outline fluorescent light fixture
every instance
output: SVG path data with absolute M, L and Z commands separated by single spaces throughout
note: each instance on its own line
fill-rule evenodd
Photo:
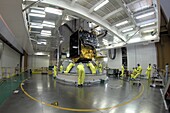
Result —
M 42 34 L 39 36 L 46 37 L 51 37 L 51 35 L 47 34 Z
M 40 45 L 41 44 L 46 45 L 48 43 L 46 42 L 38 42 L 36 43 Z
M 45 10 L 45 12 L 54 14 L 58 15 L 62 15 L 62 10 L 54 8 L 48 7 L 46 7 Z
M 32 28 L 42 29 L 44 27 L 39 25 L 39 26 L 34 25 L 30 25 L 31 29 Z
M 143 15 L 136 16 L 136 19 L 140 19 L 145 17 L 153 15 L 155 12 L 148 12 L 150 13 L 141 14 Z
M 127 24 L 129 22 L 126 20 L 124 21 L 119 23 L 115 25 L 116 27 Z
M 142 41 L 141 38 L 133 38 L 129 40 L 128 43 L 134 43 Z
M 154 31 L 154 29 L 151 29 L 143 31 L 143 33 L 148 33 Z
M 153 40 L 157 38 L 157 36 L 156 35 L 152 36 L 153 35 L 149 35 L 142 37 L 146 40 Z
M 92 24 L 93 23 L 89 22 L 89 27 L 92 28 Z
M 54 27 L 55 23 L 54 22 L 44 21 L 43 20 L 43 24 L 46 24 L 53 25 Z
M 105 58 L 103 59 L 105 63 L 106 62 L 108 61 L 108 58 Z
M 31 25 L 37 26 L 41 26 L 43 24 L 39 23 L 31 22 L 30 21 Z
M 126 29 L 121 32 L 125 33 L 124 32 L 132 31 L 134 28 L 131 27 L 131 28 Z
M 153 25 L 156 23 L 154 22 L 152 22 L 150 23 L 145 24 L 139 26 L 141 27 L 145 27 L 148 26 Z
M 53 25 L 46 24 L 42 24 L 42 26 L 51 28 L 55 28 L 55 26 Z
M 44 53 L 42 52 L 36 52 L 35 55 L 44 55 Z
M 51 36 L 51 34 L 47 33 L 41 33 L 41 35 L 47 36 Z
M 46 33 L 51 34 L 51 31 L 46 30 L 42 30 L 41 33 Z
M 65 20 L 69 21 L 70 20 L 69 16 L 66 16 Z
M 68 51 L 66 55 L 68 58 L 70 55 Z
M 45 12 L 44 11 L 32 9 L 31 12 L 32 13 L 36 13 L 45 15 Z
M 99 5 L 94 8 L 94 11 L 96 11 L 105 5 L 110 1 L 108 0 L 104 0 L 104 1 L 99 4 Z
M 27 15 L 31 16 L 44 18 L 45 16 L 45 14 L 38 14 L 34 13 L 30 13 Z
M 34 55 L 49 55 L 49 52 L 35 52 Z
M 41 32 L 35 31 L 30 31 L 30 33 L 35 33 L 39 34 Z

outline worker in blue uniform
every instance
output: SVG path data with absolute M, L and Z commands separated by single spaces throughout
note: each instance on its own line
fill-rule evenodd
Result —
M 80 62 L 77 67 L 78 79 L 78 87 L 83 86 L 85 77 L 85 72 L 84 65 Z

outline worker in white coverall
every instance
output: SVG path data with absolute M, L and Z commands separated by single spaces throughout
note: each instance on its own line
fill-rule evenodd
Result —
M 80 62 L 78 66 L 77 66 L 78 80 L 78 87 L 82 87 L 84 83 L 85 76 L 85 72 L 84 65 Z

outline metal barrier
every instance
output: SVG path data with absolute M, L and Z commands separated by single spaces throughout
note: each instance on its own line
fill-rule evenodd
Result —
M 33 75 L 34 74 L 49 74 L 51 72 L 48 67 L 42 67 L 38 68 L 35 68 L 31 69 Z

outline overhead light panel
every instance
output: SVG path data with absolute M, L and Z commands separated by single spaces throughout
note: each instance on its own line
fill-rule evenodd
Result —
M 92 23 L 90 22 L 88 23 L 90 28 L 92 28 Z
M 156 23 L 154 22 L 152 22 L 150 23 L 145 24 L 139 26 L 141 27 L 145 27 L 148 26 L 153 25 Z
M 46 24 L 53 25 L 54 27 L 55 23 L 54 22 L 44 21 L 43 20 L 43 24 Z
M 51 35 L 49 34 L 42 34 L 39 36 L 46 37 L 51 37 Z
M 129 28 L 122 31 L 124 33 L 130 31 L 131 31 L 135 28 Z
M 41 44 L 46 45 L 48 43 L 46 42 L 37 42 L 37 44 Z
M 41 26 L 43 24 L 40 23 L 30 22 L 31 25 L 37 26 Z
M 51 31 L 46 30 L 42 30 L 41 33 L 50 33 L 51 35 Z
M 45 12 L 40 10 L 31 9 L 31 13 L 36 13 L 45 15 Z
M 41 33 L 41 35 L 47 36 L 51 36 L 51 34 L 47 33 Z
M 128 23 L 127 19 L 126 21 L 121 22 L 115 25 L 116 27 L 127 24 Z
M 153 31 L 154 31 L 154 29 L 151 29 L 143 31 L 143 33 L 149 33 Z
M 153 15 L 155 12 L 148 12 L 150 13 L 141 14 L 143 15 L 136 16 L 136 19 L 140 19 L 145 17 Z
M 48 7 L 46 7 L 45 10 L 45 12 L 54 14 L 58 15 L 62 15 L 62 10 L 54 8 Z
M 41 36 L 42 35 L 50 36 L 51 35 L 51 31 L 46 30 L 42 30 L 41 32 Z
M 27 15 L 31 16 L 44 18 L 45 16 L 45 14 L 38 14 L 34 13 L 30 13 Z
M 38 25 L 40 26 L 34 25 L 30 25 L 31 29 L 32 28 L 42 29 L 44 27 L 42 26 Z
M 42 26 L 51 28 L 55 28 L 55 26 L 53 25 L 46 24 L 42 24 Z
M 70 19 L 68 15 L 67 17 L 66 15 L 65 20 L 70 21 Z
M 99 5 L 94 8 L 94 11 L 96 11 L 105 5 L 110 1 L 108 0 L 104 0 L 104 1 L 99 4 Z

